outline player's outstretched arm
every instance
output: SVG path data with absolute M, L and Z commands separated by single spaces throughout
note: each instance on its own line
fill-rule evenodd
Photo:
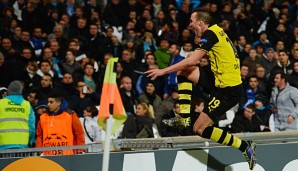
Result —
M 178 63 L 170 66 L 163 69 L 154 69 L 146 71 L 146 72 L 144 73 L 149 75 L 146 77 L 151 77 L 152 80 L 156 79 L 159 75 L 160 76 L 167 74 L 171 72 L 175 72 L 180 71 L 189 67 L 196 65 L 199 60 L 206 54 L 206 52 L 201 50 L 195 50 L 191 55 L 190 57 L 186 58 Z

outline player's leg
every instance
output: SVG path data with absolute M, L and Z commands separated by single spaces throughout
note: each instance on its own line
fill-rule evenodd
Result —
M 242 152 L 249 164 L 250 169 L 253 169 L 256 163 L 256 159 L 254 149 L 255 151 L 255 145 L 240 139 L 237 137 L 221 129 L 212 126 L 213 122 L 215 121 L 223 114 L 229 109 L 235 105 L 239 100 L 239 94 L 235 93 L 241 90 L 241 88 L 236 86 L 231 88 L 220 89 L 216 88 L 213 93 L 212 93 L 208 102 L 205 106 L 204 111 L 200 115 L 193 127 L 194 132 L 201 136 L 201 137 L 206 138 L 221 144 L 230 146 L 238 149 Z
M 178 90 L 179 97 L 178 100 L 180 107 L 180 116 L 182 117 L 180 120 L 180 125 L 189 128 L 190 131 L 188 132 L 191 132 L 190 123 L 190 117 L 191 103 L 191 99 L 193 84 L 193 82 L 197 83 L 199 78 L 199 69 L 197 66 L 193 66 L 181 71 L 177 72 Z

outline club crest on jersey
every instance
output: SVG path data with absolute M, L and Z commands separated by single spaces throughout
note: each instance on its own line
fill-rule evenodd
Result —
M 207 43 L 208 42 L 207 39 L 201 39 L 199 43 Z

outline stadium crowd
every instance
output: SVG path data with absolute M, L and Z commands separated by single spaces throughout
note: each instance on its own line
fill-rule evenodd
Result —
M 182 60 L 192 53 L 200 41 L 188 28 L 191 11 L 199 6 L 210 9 L 214 23 L 222 27 L 231 40 L 240 60 L 240 66 L 243 85 L 243 93 L 241 102 L 230 110 L 215 125 L 232 133 L 240 132 L 283 131 L 298 131 L 298 0 L 275 1 L 271 0 L 224 0 L 220 1 L 178 0 L 108 0 L 107 2 L 99 0 L 1 0 L 0 5 L 0 37 L 0 96 L 4 99 L 19 91 L 20 87 L 14 81 L 22 82 L 22 95 L 30 104 L 34 111 L 37 135 L 36 145 L 41 146 L 39 136 L 46 117 L 51 120 L 50 115 L 59 113 L 62 109 L 79 117 L 68 118 L 76 124 L 76 137 L 84 130 L 85 143 L 104 140 L 104 132 L 96 123 L 99 104 L 107 60 L 112 57 L 118 57 L 119 61 L 116 66 L 117 82 L 128 119 L 112 138 L 134 138 L 194 135 L 187 127 L 192 127 L 193 123 L 202 111 L 212 88 L 214 80 L 207 55 L 197 63 L 201 73 L 199 83 L 193 86 L 191 118 L 182 120 L 178 101 L 177 76 L 175 72 L 151 81 L 143 72 L 155 68 L 164 68 Z M 5 111 L 0 109 L 0 120 Z

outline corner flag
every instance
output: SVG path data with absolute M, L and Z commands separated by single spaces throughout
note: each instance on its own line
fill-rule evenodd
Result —
M 118 59 L 119 58 L 109 58 L 107 66 L 105 72 L 104 80 L 100 102 L 100 106 L 99 110 L 98 121 L 99 126 L 101 126 L 103 130 L 106 130 L 106 122 L 108 118 L 112 115 L 114 120 L 113 123 L 112 127 L 111 134 L 114 134 L 117 129 L 124 123 L 127 117 L 122 101 L 117 85 L 116 80 L 116 72 L 115 72 Z

